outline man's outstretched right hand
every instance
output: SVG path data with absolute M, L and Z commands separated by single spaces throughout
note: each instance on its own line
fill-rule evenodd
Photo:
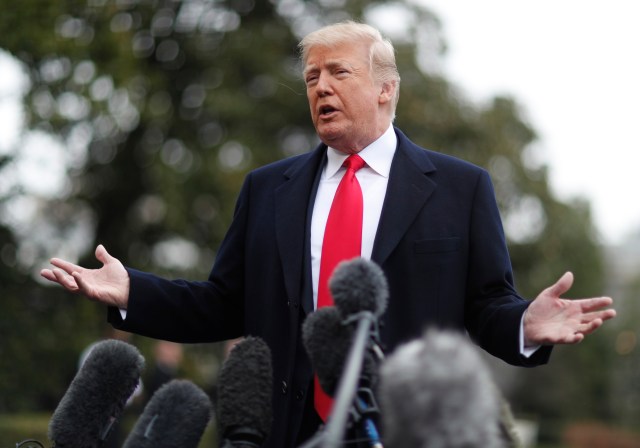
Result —
M 122 309 L 127 309 L 130 281 L 128 273 L 121 262 L 110 255 L 103 246 L 99 245 L 96 249 L 95 256 L 104 265 L 98 269 L 87 269 L 64 260 L 54 258 L 49 261 L 56 268 L 50 269 L 43 269 L 40 274 L 46 279 L 61 285 L 70 292 L 81 294 L 92 300 Z

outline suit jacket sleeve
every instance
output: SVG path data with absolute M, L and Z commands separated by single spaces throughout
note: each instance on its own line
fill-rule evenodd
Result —
M 469 247 L 470 267 L 468 272 L 467 291 L 468 302 L 465 308 L 465 326 L 475 340 L 492 354 L 512 364 L 527 366 L 532 366 L 547 362 L 551 351 L 551 347 L 543 347 L 529 358 L 522 356 L 519 350 L 519 335 L 523 313 L 530 303 L 520 297 L 515 289 L 510 259 L 492 184 L 488 173 L 481 171 L 471 213 Z
M 237 203 L 233 222 L 221 245 L 209 277 L 206 281 L 169 280 L 133 269 L 127 268 L 130 278 L 130 292 L 126 319 L 122 320 L 118 309 L 109 309 L 108 320 L 116 328 L 150 337 L 184 343 L 211 342 L 234 338 L 243 335 L 243 284 L 244 228 L 246 220 L 246 208 L 249 182 L 245 182 Z

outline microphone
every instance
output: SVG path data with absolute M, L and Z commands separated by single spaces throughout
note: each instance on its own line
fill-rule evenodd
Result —
M 326 427 L 326 446 L 338 446 L 343 436 L 351 408 L 354 402 L 367 346 L 382 360 L 383 356 L 379 342 L 378 319 L 386 309 L 389 294 L 387 280 L 381 268 L 373 262 L 362 258 L 355 258 L 338 264 L 329 281 L 329 287 L 336 307 L 343 318 L 345 324 L 355 323 L 356 327 L 348 357 L 348 362 L 342 375 L 333 408 Z M 370 401 L 373 407 L 373 394 L 369 391 Z M 361 404 L 361 400 L 355 400 L 357 405 Z
M 349 325 L 344 325 L 339 311 L 334 307 L 322 307 L 308 316 L 305 320 L 302 327 L 302 336 L 303 344 L 311 362 L 312 367 L 317 376 L 323 390 L 332 398 L 336 394 L 341 376 L 345 368 L 345 362 L 353 340 L 354 330 Z M 365 353 L 362 370 L 361 377 L 370 380 L 375 375 L 378 367 L 374 359 L 369 353 Z
M 163 385 L 154 393 L 124 444 L 122 448 L 193 448 L 197 447 L 211 417 L 212 409 L 211 401 L 205 392 L 189 380 L 172 380 Z
M 138 384 L 144 364 L 144 358 L 134 346 L 118 340 L 107 340 L 98 343 L 93 347 L 61 400 L 50 421 L 48 435 L 56 448 L 92 448 L 101 446 L 107 437 L 112 426 L 122 414 L 126 403 Z
M 431 446 L 454 447 L 474 446 L 491 447 L 507 446 L 500 437 L 501 401 L 488 369 L 471 343 L 464 335 L 450 331 L 440 331 L 432 329 L 425 332 L 422 338 L 399 346 L 383 363 L 380 370 L 379 396 L 383 415 L 384 444 L 388 448 Z
M 221 448 L 241 448 L 260 447 L 269 435 L 272 421 L 272 383 L 273 379 L 271 355 L 269 347 L 261 338 L 249 336 L 234 346 L 221 368 L 218 380 L 217 399 L 217 418 L 222 438 Z
M 389 295 L 388 284 L 383 271 L 375 262 L 361 258 L 357 258 L 341 262 L 336 268 L 329 281 L 329 287 L 336 307 L 345 319 L 358 315 L 364 312 L 371 312 L 375 318 L 379 318 L 386 309 Z
M 354 332 L 353 328 L 343 323 L 340 312 L 334 307 L 324 307 L 309 315 L 303 324 L 302 331 L 303 344 L 322 388 L 329 396 L 335 396 L 345 368 L 345 364 L 352 345 Z M 369 415 L 378 413 L 377 405 L 373 404 L 374 400 L 370 389 L 362 388 L 357 391 L 362 393 L 352 405 L 351 412 L 353 423 L 364 422 L 364 428 L 371 446 L 377 447 L 381 446 L 377 430 Z M 368 351 L 364 356 L 359 382 L 372 382 L 377 369 L 377 364 Z M 315 446 L 318 440 L 314 438 L 306 446 Z

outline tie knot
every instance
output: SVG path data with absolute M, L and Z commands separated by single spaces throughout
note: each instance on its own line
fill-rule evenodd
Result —
M 345 161 L 343 165 L 348 169 L 352 169 L 355 171 L 357 171 L 362 168 L 365 164 L 364 160 L 358 155 L 356 154 L 351 154 Z

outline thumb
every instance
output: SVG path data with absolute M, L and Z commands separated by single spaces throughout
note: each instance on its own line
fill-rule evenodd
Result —
M 113 258 L 107 251 L 105 247 L 101 244 L 99 245 L 98 245 L 95 251 L 95 255 L 98 260 L 104 264 L 106 264 L 111 261 L 113 260 Z
M 559 297 L 570 289 L 573 283 L 574 279 L 572 272 L 567 272 L 561 276 L 556 282 L 556 283 L 548 288 L 547 291 L 551 296 L 555 297 Z

